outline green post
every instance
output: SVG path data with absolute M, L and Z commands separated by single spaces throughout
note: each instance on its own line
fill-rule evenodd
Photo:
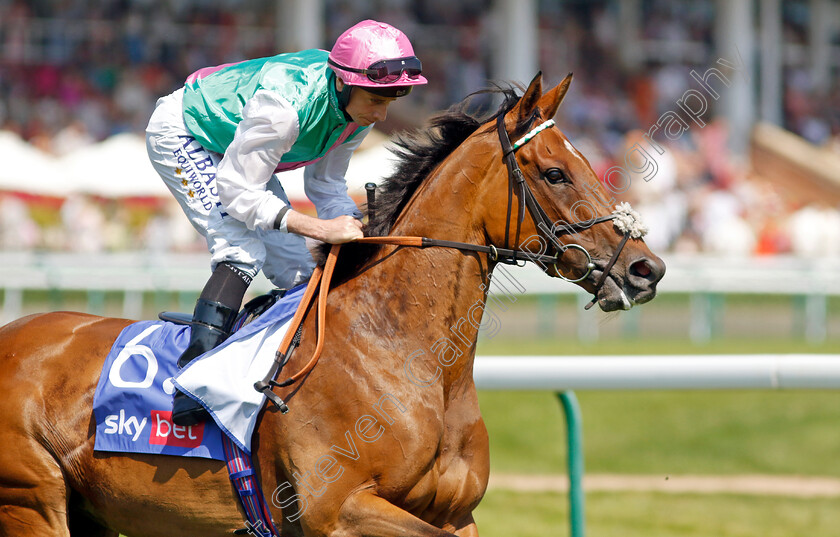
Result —
M 791 337 L 796 339 L 806 337 L 807 331 L 807 295 L 796 294 L 792 297 L 793 307 L 793 328 Z
M 625 339 L 638 339 L 640 332 L 640 319 L 641 311 L 637 306 L 623 313 L 622 318 L 622 337 Z
M 193 292 L 181 291 L 178 293 L 179 311 L 180 311 L 192 314 L 193 312 L 198 295 Z
M 171 308 L 172 296 L 168 291 L 159 288 L 154 291 L 154 297 L 153 301 L 155 314 L 159 312 L 165 311 Z
M 712 300 L 709 293 L 701 291 L 690 294 L 690 301 L 691 314 L 690 335 L 691 341 L 696 344 L 707 344 L 712 338 L 713 330 L 713 321 Z
M 567 431 L 567 458 L 569 485 L 569 507 L 570 537 L 585 537 L 585 512 L 583 483 L 584 467 L 582 417 L 578 401 L 573 391 L 565 391 L 556 393 L 564 409 Z

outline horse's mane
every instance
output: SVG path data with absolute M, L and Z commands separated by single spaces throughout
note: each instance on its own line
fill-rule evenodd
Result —
M 365 236 L 384 236 L 388 234 L 401 212 L 418 188 L 437 166 L 482 125 L 511 110 L 520 99 L 514 87 L 496 87 L 475 92 L 447 110 L 432 117 L 427 127 L 397 136 L 391 151 L 396 157 L 396 169 L 392 175 L 384 179 L 377 188 L 374 206 L 375 217 L 364 227 Z M 335 272 L 334 281 L 341 281 L 356 273 L 382 246 L 347 243 L 342 247 Z M 500 95 L 503 100 L 497 111 L 486 117 L 475 117 L 467 111 L 473 98 L 480 94 Z M 325 244 L 321 251 L 325 258 L 331 245 Z M 517 131 L 522 130 L 523 126 L 517 126 Z

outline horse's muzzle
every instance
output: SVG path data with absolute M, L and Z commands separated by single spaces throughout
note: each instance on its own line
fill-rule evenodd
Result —
M 657 283 L 661 280 L 665 273 L 666 267 L 664 263 L 659 257 L 654 256 L 652 257 L 642 257 L 632 262 L 628 267 L 626 271 L 625 284 L 625 292 L 630 300 L 635 304 L 642 304 L 651 300 L 655 297 Z

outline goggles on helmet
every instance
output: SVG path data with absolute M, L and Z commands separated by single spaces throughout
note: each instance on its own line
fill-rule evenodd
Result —
M 420 60 L 415 56 L 409 57 L 376 61 L 366 69 L 360 69 L 349 67 L 339 64 L 331 59 L 327 59 L 329 64 L 339 69 L 351 72 L 365 74 L 371 81 L 381 84 L 390 84 L 400 79 L 404 72 L 410 80 L 415 80 L 420 77 L 422 70 L 422 65 Z

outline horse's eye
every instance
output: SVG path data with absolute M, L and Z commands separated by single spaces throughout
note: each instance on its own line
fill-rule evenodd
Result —
M 554 184 L 565 183 L 569 183 L 570 181 L 564 171 L 558 168 L 552 168 L 545 171 L 543 175 L 549 183 Z

